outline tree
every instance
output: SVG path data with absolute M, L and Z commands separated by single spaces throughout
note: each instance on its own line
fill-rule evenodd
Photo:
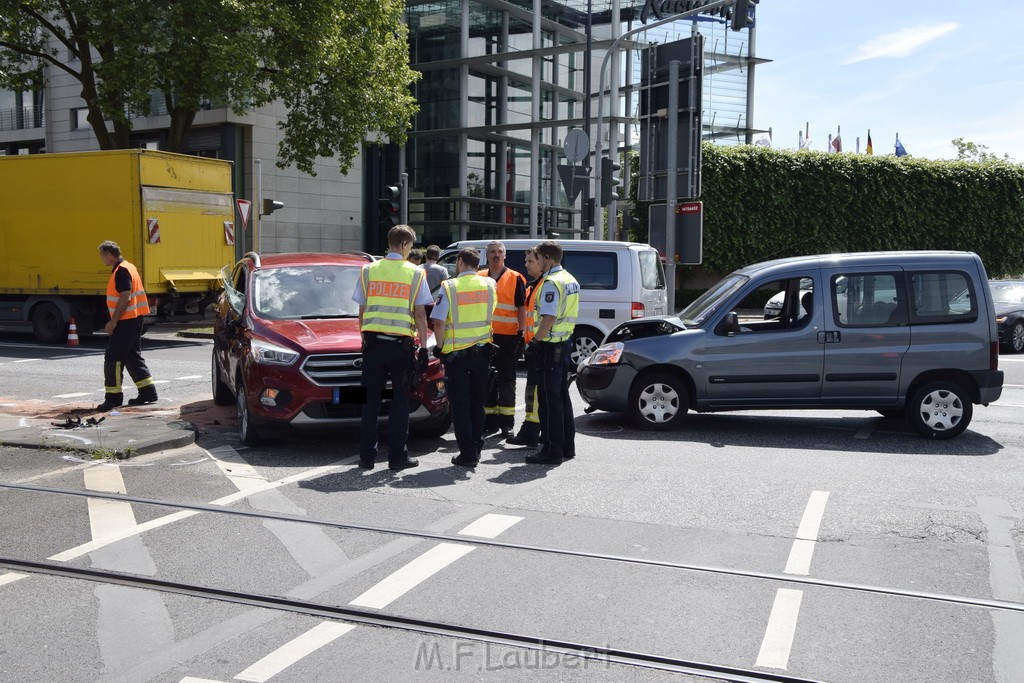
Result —
M 951 141 L 958 151 L 957 160 L 978 163 L 982 163 L 990 161 L 1012 161 L 1011 157 L 1006 153 L 1001 157 L 994 153 L 988 152 L 988 145 L 982 145 L 965 140 L 962 136 Z
M 149 115 L 153 95 L 162 97 L 171 119 L 166 149 L 180 151 L 197 113 L 210 102 L 227 104 L 237 115 L 279 99 L 287 109 L 278 163 L 312 173 L 316 157 L 338 157 L 342 172 L 347 172 L 367 137 L 402 142 L 417 107 L 409 87 L 420 75 L 408 66 L 407 28 L 400 21 L 404 0 L 69 0 L 0 0 L 0 87 L 25 90 L 42 85 L 48 70 L 59 69 L 79 80 L 90 123 L 101 149 L 128 148 L 133 116 Z

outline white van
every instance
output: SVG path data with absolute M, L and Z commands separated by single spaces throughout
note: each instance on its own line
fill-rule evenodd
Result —
M 574 336 L 575 347 L 573 361 L 577 363 L 598 348 L 606 335 L 621 323 L 634 319 L 666 314 L 667 300 L 666 280 L 659 253 L 648 244 L 591 240 L 558 240 L 563 252 L 563 266 L 580 282 L 580 309 Z M 506 266 L 526 275 L 524 260 L 525 249 L 541 244 L 542 239 L 501 239 L 506 249 Z M 467 240 L 450 244 L 442 253 L 439 262 L 454 276 L 455 260 L 460 249 L 471 247 L 481 251 L 481 266 L 485 267 L 486 246 L 493 240 Z

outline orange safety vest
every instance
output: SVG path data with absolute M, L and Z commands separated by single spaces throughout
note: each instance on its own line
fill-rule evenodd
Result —
M 519 331 L 518 316 L 518 309 L 515 305 L 515 294 L 517 283 L 521 282 L 525 285 L 526 281 L 523 275 L 511 269 L 507 269 L 496 281 L 497 304 L 492 319 L 492 330 L 494 334 L 515 336 Z M 489 269 L 479 270 L 477 275 L 489 277 Z
M 115 281 L 116 272 L 118 268 L 124 268 L 131 275 L 131 288 L 128 306 L 121 316 L 120 320 L 127 320 L 151 314 L 142 280 L 135 266 L 123 259 L 112 271 L 107 287 L 106 301 L 109 315 L 112 318 L 121 294 L 116 288 Z
M 535 327 L 534 307 L 533 304 L 535 296 L 543 283 L 543 278 L 540 277 L 533 286 L 528 285 L 526 292 L 526 328 L 524 331 L 524 343 L 529 343 L 533 338 L 536 332 Z

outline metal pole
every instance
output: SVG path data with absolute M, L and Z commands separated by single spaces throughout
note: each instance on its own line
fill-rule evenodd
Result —
M 256 188 L 252 213 L 254 221 L 253 228 L 253 251 L 259 254 L 260 248 L 260 231 L 262 220 L 262 163 L 261 159 L 254 159 L 254 164 L 257 177 Z
M 638 33 L 701 13 L 734 4 L 735 0 L 718 0 L 704 6 L 671 16 L 652 23 L 643 25 L 628 31 L 612 41 L 602 61 L 599 73 L 599 91 L 595 154 L 597 161 L 594 165 L 595 169 L 595 187 L 599 190 L 601 179 L 601 166 L 600 162 L 602 149 L 601 138 L 603 132 L 604 102 L 603 92 L 604 88 L 605 71 L 610 55 L 617 50 L 621 41 Z M 595 199 L 595 204 L 598 203 L 599 197 Z M 599 191 L 595 193 L 599 195 Z
M 403 171 L 400 175 L 400 222 L 403 224 L 408 225 L 408 207 L 409 191 L 408 187 L 409 183 L 409 174 Z
M 678 162 L 677 155 L 679 128 L 678 122 L 679 102 L 679 79 L 680 61 L 672 60 L 669 64 L 668 102 L 667 113 L 667 163 L 666 192 L 667 198 L 665 210 L 666 242 L 667 314 L 675 314 L 676 264 L 675 214 L 678 195 L 677 185 L 678 175 Z

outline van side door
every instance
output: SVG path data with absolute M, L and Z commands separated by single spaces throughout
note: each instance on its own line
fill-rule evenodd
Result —
M 903 360 L 909 348 L 911 336 L 908 314 L 905 275 L 899 266 L 848 268 L 837 267 L 822 269 L 827 290 L 824 324 L 818 336 L 824 350 L 824 380 L 822 388 L 822 403 L 873 406 L 897 402 Z

